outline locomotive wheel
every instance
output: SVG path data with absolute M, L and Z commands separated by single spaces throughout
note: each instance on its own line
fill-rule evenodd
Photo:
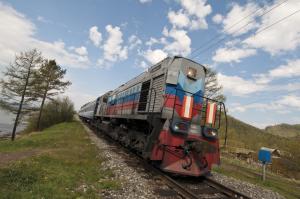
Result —
M 136 146 L 137 150 L 141 155 L 144 150 L 145 146 L 145 141 L 144 136 L 142 137 L 140 137 L 137 142 Z
M 130 147 L 131 146 L 131 142 L 130 137 L 127 133 L 125 136 L 124 134 L 124 144 L 126 147 Z

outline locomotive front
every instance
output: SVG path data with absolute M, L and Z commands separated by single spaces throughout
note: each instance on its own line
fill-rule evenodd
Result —
M 156 160 L 159 164 L 160 168 L 165 171 L 182 175 L 201 176 L 210 172 L 212 165 L 220 163 L 220 158 L 218 132 L 220 125 L 222 103 L 204 97 L 205 79 L 206 70 L 204 66 L 185 58 L 177 58 L 172 60 L 167 69 L 166 82 L 164 93 L 164 103 L 162 109 L 162 116 L 165 120 L 164 124 L 152 149 L 151 160 Z

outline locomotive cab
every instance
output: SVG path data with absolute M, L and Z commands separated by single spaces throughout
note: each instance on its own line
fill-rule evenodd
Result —
M 163 128 L 159 136 L 159 143 L 153 148 L 151 160 L 161 160 L 160 168 L 168 172 L 186 175 L 198 176 L 207 174 L 210 171 L 213 164 L 220 164 L 218 129 L 220 128 L 221 112 L 223 103 L 204 97 L 206 68 L 205 67 L 191 60 L 179 57 L 174 57 L 169 63 L 166 79 L 165 92 L 165 102 L 162 111 L 162 117 L 166 119 Z

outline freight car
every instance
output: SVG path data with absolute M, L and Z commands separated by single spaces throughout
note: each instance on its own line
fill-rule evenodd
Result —
M 219 164 L 220 160 L 218 130 L 221 124 L 221 112 L 226 109 L 223 103 L 204 97 L 206 68 L 198 63 L 183 57 L 176 56 L 174 57 L 169 57 L 151 67 L 145 72 L 134 78 L 112 91 L 110 91 L 99 97 L 94 101 L 88 103 L 81 107 L 79 114 L 81 119 L 88 122 L 98 129 L 110 135 L 110 136 L 124 145 L 133 149 L 164 171 L 180 175 L 191 176 L 201 176 L 209 173 L 213 164 Z

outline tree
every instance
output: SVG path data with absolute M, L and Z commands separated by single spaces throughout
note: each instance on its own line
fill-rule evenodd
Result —
M 222 86 L 220 86 L 217 79 L 217 75 L 215 71 L 209 68 L 207 68 L 207 70 L 205 82 L 205 97 L 219 101 L 224 102 L 226 99 L 224 95 L 222 93 Z
M 61 68 L 59 65 L 57 65 L 55 60 L 46 60 L 39 70 L 34 74 L 35 78 L 34 91 L 35 89 L 35 96 L 42 99 L 41 106 L 40 104 L 39 114 L 37 122 L 37 130 L 40 130 L 40 123 L 43 111 L 44 104 L 46 99 L 54 99 L 52 98 L 60 93 L 63 93 L 68 86 L 72 83 L 68 81 L 63 81 L 64 77 L 66 73 L 66 70 Z
M 1 106 L 7 110 L 16 113 L 16 118 L 15 120 L 11 139 L 14 140 L 17 126 L 19 124 L 19 120 L 23 113 L 27 113 L 30 108 L 30 102 L 37 100 L 32 96 L 33 76 L 34 71 L 40 66 L 43 60 L 41 54 L 38 50 L 34 49 L 33 50 L 22 52 L 18 55 L 16 55 L 14 63 L 9 65 L 4 73 L 4 77 L 1 79 L 0 84 L 2 89 L 1 92 Z M 25 107 L 25 110 L 22 108 Z
M 73 102 L 67 97 L 59 97 L 47 102 L 45 102 L 43 109 L 43 116 L 40 120 L 40 130 L 47 128 L 55 124 L 57 124 L 63 122 L 68 122 L 73 121 L 73 117 L 75 113 L 74 106 Z M 37 122 L 39 114 L 40 113 L 36 112 L 29 116 L 28 118 L 28 122 L 26 127 L 25 132 L 31 132 L 35 130 L 36 130 Z

